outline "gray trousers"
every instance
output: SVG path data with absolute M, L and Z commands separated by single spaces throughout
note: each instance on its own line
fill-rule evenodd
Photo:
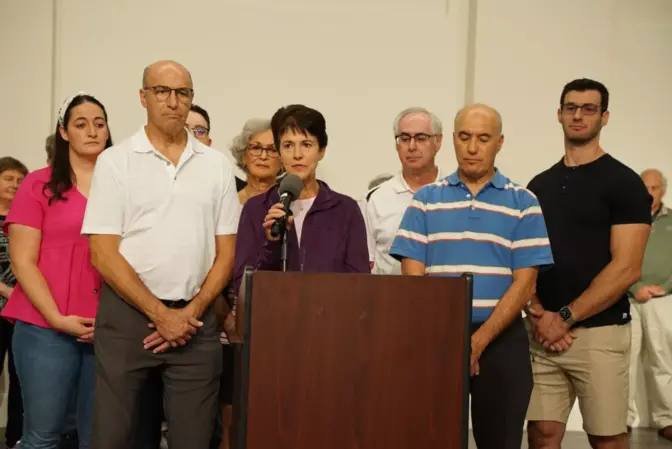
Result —
M 142 393 L 152 372 L 159 372 L 163 382 L 163 402 L 169 429 L 168 441 L 170 449 L 208 449 L 216 417 L 219 410 L 218 395 L 222 365 L 222 353 L 216 316 L 210 307 L 201 319 L 204 325 L 184 347 L 172 348 L 161 354 L 155 354 L 143 348 L 143 339 L 153 331 L 148 328 L 149 321 L 146 316 L 127 303 L 105 284 L 101 290 L 101 297 L 96 319 L 96 334 L 94 340 L 95 353 L 97 365 L 93 429 L 91 449 L 127 449 L 132 447 L 137 432 L 142 432 L 137 425 L 142 408 L 140 401 L 145 397 Z

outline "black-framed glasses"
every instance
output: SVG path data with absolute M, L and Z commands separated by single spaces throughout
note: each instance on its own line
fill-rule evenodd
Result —
M 566 113 L 571 115 L 575 114 L 577 110 L 581 110 L 583 115 L 594 115 L 597 113 L 602 111 L 601 105 L 591 103 L 587 103 L 582 105 L 580 105 L 573 103 L 566 103 L 562 105 L 562 111 Z
M 415 140 L 416 144 L 421 145 L 427 143 L 431 138 L 437 136 L 434 134 L 418 133 L 413 135 L 406 133 L 402 133 L 394 137 L 398 145 L 410 145 L 411 141 Z
M 279 157 L 279 153 L 275 146 L 270 146 L 264 147 L 260 145 L 256 144 L 251 144 L 247 146 L 247 150 L 249 154 L 255 157 L 260 157 L 264 151 L 269 158 L 275 158 Z
M 158 101 L 163 102 L 167 101 L 173 92 L 175 92 L 176 97 L 179 102 L 187 104 L 193 99 L 194 92 L 193 89 L 188 88 L 184 87 L 180 88 L 171 88 L 166 86 L 159 85 L 155 86 L 148 86 L 143 88 L 144 90 L 148 90 L 152 91 Z
M 205 127 L 200 126 L 196 126 L 194 127 L 189 129 L 195 137 L 204 137 L 208 135 L 209 131 L 209 129 Z

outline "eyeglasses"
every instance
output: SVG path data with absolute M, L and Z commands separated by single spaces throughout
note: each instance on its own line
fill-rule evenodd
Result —
M 426 144 L 431 138 L 437 136 L 433 134 L 432 135 L 424 133 L 419 133 L 412 135 L 406 133 L 402 133 L 402 134 L 395 136 L 396 143 L 399 145 L 410 145 L 411 141 L 415 140 L 416 144 L 419 145 Z
M 275 158 L 279 157 L 279 153 L 277 149 L 273 146 L 264 147 L 260 145 L 252 144 L 247 146 L 247 150 L 249 154 L 255 157 L 260 157 L 264 150 L 269 158 Z
M 204 137 L 208 135 L 209 131 L 209 129 L 205 127 L 200 126 L 196 126 L 194 127 L 189 129 L 195 137 Z
M 163 102 L 167 101 L 171 95 L 174 90 L 177 100 L 182 103 L 187 104 L 193 99 L 194 90 L 192 89 L 184 87 L 182 88 L 172 88 L 165 86 L 157 86 L 145 87 L 142 89 L 152 91 L 158 101 Z
M 562 111 L 566 113 L 571 115 L 575 114 L 577 110 L 581 110 L 583 115 L 594 115 L 602 110 L 601 106 L 596 104 L 588 103 L 582 105 L 578 105 L 574 103 L 567 103 L 562 105 Z

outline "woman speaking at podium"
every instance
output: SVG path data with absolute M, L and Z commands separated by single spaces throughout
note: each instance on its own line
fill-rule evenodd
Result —
M 279 149 L 281 162 L 288 173 L 281 186 L 295 190 L 294 195 L 286 200 L 286 205 L 291 201 L 288 212 L 280 201 L 279 185 L 275 186 L 265 193 L 250 199 L 243 208 L 238 230 L 235 256 L 234 279 L 238 288 L 246 266 L 258 270 L 278 271 L 283 269 L 282 256 L 282 230 L 278 231 L 277 221 L 283 222 L 287 212 L 286 225 L 286 271 L 370 273 L 365 224 L 359 208 L 354 199 L 331 190 L 327 184 L 317 179 L 316 168 L 325 155 L 328 141 L 325 119 L 320 112 L 302 105 L 291 105 L 279 109 L 272 118 L 271 125 L 275 146 Z

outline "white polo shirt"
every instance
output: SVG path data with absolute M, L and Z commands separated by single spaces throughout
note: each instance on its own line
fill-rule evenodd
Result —
M 134 269 L 141 280 L 156 297 L 163 300 L 190 300 L 197 294 L 214 261 L 216 249 L 215 236 L 236 234 L 241 208 L 236 191 L 232 165 L 223 154 L 202 144 L 188 133 L 188 142 L 176 167 L 156 150 L 150 142 L 143 127 L 135 135 L 104 151 L 97 160 L 82 229 L 82 235 L 99 234 L 121 235 L 120 252 Z
M 383 183 L 370 191 L 367 196 L 364 215 L 366 224 L 370 254 L 373 253 L 373 274 L 401 274 L 401 264 L 389 255 L 389 251 L 401 223 L 404 213 L 411 203 L 414 193 L 408 185 L 400 171 L 396 176 Z M 439 169 L 436 181 L 440 180 L 441 176 Z

